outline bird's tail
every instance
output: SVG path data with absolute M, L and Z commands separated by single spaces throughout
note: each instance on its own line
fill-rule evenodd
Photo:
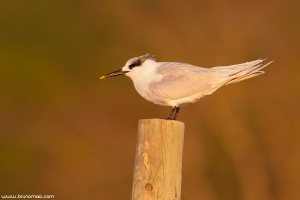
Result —
M 222 80 L 223 84 L 226 85 L 234 83 L 248 79 L 260 75 L 264 73 L 264 71 L 259 71 L 262 69 L 273 62 L 274 61 L 264 64 L 262 59 L 257 60 L 245 63 L 221 67 L 215 67 L 211 69 L 214 69 L 220 72 L 218 76 L 221 76 L 219 80 Z

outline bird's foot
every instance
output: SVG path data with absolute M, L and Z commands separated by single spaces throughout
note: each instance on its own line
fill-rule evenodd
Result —
M 174 120 L 174 119 L 167 117 L 169 118 L 164 119 L 167 120 Z

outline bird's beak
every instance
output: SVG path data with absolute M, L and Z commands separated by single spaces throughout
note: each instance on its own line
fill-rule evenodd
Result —
M 122 69 L 115 71 L 105 75 L 99 78 L 102 79 L 109 77 L 123 75 L 129 71 L 122 71 Z

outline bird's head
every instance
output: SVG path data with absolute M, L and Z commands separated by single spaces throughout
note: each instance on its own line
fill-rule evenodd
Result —
M 125 65 L 122 69 L 112 72 L 101 77 L 99 78 L 102 79 L 114 76 L 125 75 L 131 77 L 135 74 L 141 71 L 147 61 L 155 61 L 155 59 L 154 55 L 150 54 L 147 54 L 145 55 L 129 59 L 126 63 Z

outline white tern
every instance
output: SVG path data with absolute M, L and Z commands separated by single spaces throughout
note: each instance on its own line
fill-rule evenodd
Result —
M 264 73 L 265 72 L 260 70 L 268 65 L 273 61 L 265 64 L 261 63 L 265 60 L 260 59 L 245 63 L 227 66 L 222 66 L 210 68 L 203 68 L 180 62 L 157 62 L 153 55 L 148 54 L 129 59 L 123 68 L 100 77 L 102 79 L 109 77 L 121 75 L 125 75 L 131 78 L 135 88 L 140 95 L 147 100 L 155 104 L 172 107 L 172 111 L 167 119 L 176 120 L 180 107 L 184 106 L 190 103 L 194 103 L 203 97 L 211 94 L 222 86 L 248 79 Z

